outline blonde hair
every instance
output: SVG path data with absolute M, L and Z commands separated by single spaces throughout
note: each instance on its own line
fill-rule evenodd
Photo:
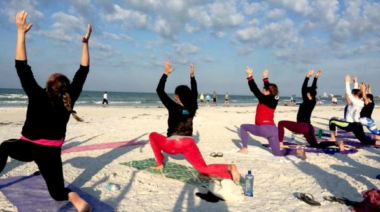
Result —
M 47 91 L 49 97 L 51 97 L 55 96 L 62 99 L 63 104 L 68 111 L 70 112 L 74 119 L 80 122 L 83 122 L 83 119 L 78 116 L 76 112 L 77 111 L 72 110 L 70 94 L 67 92 L 69 85 L 70 87 L 70 82 L 68 78 L 64 75 L 62 74 L 56 73 L 51 75 L 50 75 L 46 84 L 46 93 Z

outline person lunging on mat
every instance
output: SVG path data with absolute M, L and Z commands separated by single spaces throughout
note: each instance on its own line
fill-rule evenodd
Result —
M 168 123 L 167 137 L 155 132 L 151 133 L 149 137 L 151 146 L 153 150 L 156 159 L 157 165 L 151 168 L 161 170 L 165 167 L 163 163 L 164 159 L 163 151 L 169 154 L 182 154 L 202 175 L 219 177 L 233 180 L 234 182 L 239 181 L 240 175 L 235 164 L 213 164 L 207 165 L 204 160 L 192 136 L 193 130 L 193 119 L 198 108 L 197 103 L 197 98 L 198 94 L 196 81 L 194 75 L 194 67 L 191 63 L 190 71 L 191 89 L 185 85 L 181 85 L 175 88 L 174 101 L 165 93 L 165 85 L 169 74 L 175 70 L 171 68 L 171 63 L 166 61 L 164 73 L 159 82 L 157 89 L 157 93 L 160 99 L 167 109 L 169 114 Z
M 351 80 L 349 74 L 346 77 L 346 93 L 348 100 L 349 105 L 347 109 L 347 113 L 345 121 L 333 118 L 329 121 L 330 135 L 331 136 L 330 141 L 336 141 L 336 136 L 337 134 L 336 129 L 337 127 L 341 129 L 349 132 L 353 132 L 356 137 L 362 144 L 371 145 L 380 145 L 380 141 L 375 140 L 377 139 L 369 136 L 366 136 L 362 125 L 360 122 L 360 113 L 364 107 L 364 103 L 362 99 L 363 93 L 365 94 L 365 88 L 362 84 L 360 90 L 356 89 L 351 91 L 350 86 L 350 82 Z M 343 140 L 338 142 L 340 151 L 345 151 Z
M 314 74 L 314 70 L 310 70 L 307 75 L 302 86 L 301 90 L 303 101 L 299 108 L 297 116 L 297 122 L 289 121 L 280 121 L 278 124 L 278 134 L 279 138 L 280 146 L 283 146 L 284 132 L 284 128 L 296 133 L 302 133 L 305 138 L 310 145 L 311 146 L 317 148 L 325 148 L 331 146 L 335 146 L 335 142 L 324 142 L 318 143 L 313 125 L 311 123 L 311 115 L 314 109 L 316 104 L 317 86 L 317 81 L 323 72 L 319 71 L 316 73 L 311 87 L 308 87 L 309 78 Z
M 23 88 L 29 100 L 27 111 L 26 120 L 23 126 L 20 139 L 13 139 L 5 141 L 0 145 L 0 173 L 2 172 L 7 162 L 8 157 L 25 162 L 30 162 L 34 161 L 37 165 L 42 176 L 46 182 L 48 190 L 52 198 L 57 201 L 69 200 L 79 212 L 90 211 L 90 205 L 77 194 L 64 186 L 64 182 L 61 155 L 61 147 L 65 138 L 67 124 L 71 114 L 77 121 L 84 121 L 78 117 L 73 109 L 75 103 L 81 92 L 89 70 L 89 56 L 88 43 L 91 32 L 91 25 L 88 25 L 86 34 L 82 39 L 83 47 L 80 67 L 71 83 L 65 75 L 57 73 L 50 75 L 47 81 L 45 88 L 41 88 L 37 83 L 33 75 L 31 68 L 28 64 L 25 43 L 25 39 L 26 33 L 31 29 L 32 24 L 26 25 L 27 16 L 27 12 L 21 11 L 16 16 L 16 23 L 18 31 L 15 60 L 17 73 L 20 79 Z
M 253 78 L 252 74 L 253 70 L 247 66 L 246 71 L 248 82 L 250 89 L 259 101 L 256 111 L 255 125 L 251 124 L 243 124 L 240 128 L 243 147 L 239 152 L 246 154 L 248 153 L 247 145 L 248 137 L 248 132 L 252 133 L 253 135 L 263 137 L 267 139 L 270 147 L 272 151 L 275 156 L 298 155 L 304 160 L 306 159 L 306 154 L 304 149 L 281 149 L 278 140 L 278 130 L 274 122 L 274 113 L 278 104 L 279 97 L 278 94 L 278 88 L 276 84 L 269 83 L 268 76 L 268 72 L 266 69 L 263 73 L 263 77 L 264 85 L 263 92 L 260 91 Z
M 371 84 L 369 82 L 368 84 L 366 94 L 367 95 L 363 95 L 364 106 L 360 114 L 360 121 L 362 124 L 362 125 L 367 127 L 370 132 L 376 136 L 380 135 L 380 130 L 378 129 L 377 129 L 375 121 L 372 118 L 372 114 L 375 106 L 373 97 L 372 92 Z M 361 85 L 364 86 L 365 86 L 365 84 Z

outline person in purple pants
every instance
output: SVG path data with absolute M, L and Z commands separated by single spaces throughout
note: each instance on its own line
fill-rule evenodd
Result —
M 298 155 L 304 160 L 306 159 L 306 154 L 304 149 L 281 149 L 279 144 L 278 135 L 278 130 L 274 122 L 274 113 L 278 104 L 279 97 L 278 96 L 278 88 L 276 84 L 269 83 L 268 76 L 268 70 L 263 71 L 263 77 L 264 85 L 263 92 L 260 91 L 252 76 L 253 70 L 247 66 L 246 71 L 248 82 L 250 89 L 259 101 L 256 111 L 255 125 L 251 124 L 243 124 L 240 129 L 243 148 L 238 152 L 246 154 L 248 153 L 247 145 L 248 137 L 248 132 L 256 136 L 264 137 L 268 140 L 270 148 L 275 156 Z

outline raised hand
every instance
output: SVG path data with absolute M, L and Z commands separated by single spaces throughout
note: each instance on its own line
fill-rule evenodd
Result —
M 251 77 L 253 72 L 253 68 L 252 70 L 249 66 L 246 66 L 246 73 L 247 77 Z
M 357 81 L 357 76 L 356 75 L 354 76 L 353 77 L 352 79 L 355 84 Z
M 321 76 L 322 72 L 320 69 L 315 75 L 315 78 L 319 78 Z
M 29 25 L 26 25 L 27 17 L 28 13 L 26 11 L 22 11 L 18 13 L 17 13 L 15 17 L 15 22 L 19 33 L 20 32 L 25 33 L 29 31 L 33 25 L 31 22 Z
M 86 32 L 85 36 L 82 37 L 82 42 L 84 43 L 88 43 L 92 30 L 92 28 L 91 24 L 88 24 L 87 28 L 87 32 Z
M 263 73 L 263 78 L 265 78 L 263 79 L 268 78 L 268 70 L 266 68 Z
M 351 82 L 351 79 L 350 75 L 346 75 L 346 82 L 350 82 L 349 83 Z
M 193 63 L 191 63 L 190 68 L 190 76 L 193 77 L 194 77 L 194 67 Z
M 172 70 L 171 66 L 171 62 L 167 61 L 166 63 L 165 61 L 165 67 L 164 74 L 168 75 L 176 69 L 173 68 Z
M 308 79 L 309 78 L 314 74 L 314 70 L 309 70 L 307 74 Z

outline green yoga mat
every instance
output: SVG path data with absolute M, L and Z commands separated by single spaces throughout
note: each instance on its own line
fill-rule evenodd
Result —
M 222 180 L 222 178 L 203 176 L 194 168 L 182 165 L 172 162 L 166 162 L 164 170 L 162 174 L 160 170 L 156 170 L 149 168 L 157 164 L 154 158 L 147 159 L 138 161 L 132 161 L 124 163 L 121 163 L 121 165 L 125 165 L 154 174 L 163 175 L 167 178 L 174 179 L 186 183 L 196 185 L 200 185 L 204 183 L 208 183 L 214 180 Z

